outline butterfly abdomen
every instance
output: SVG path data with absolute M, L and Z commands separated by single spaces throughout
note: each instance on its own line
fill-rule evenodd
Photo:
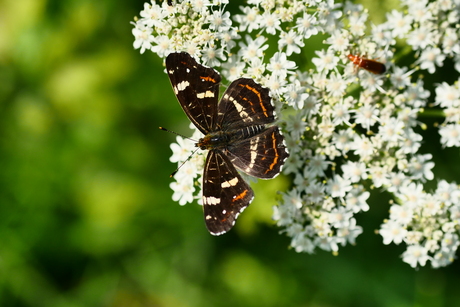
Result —
M 265 125 L 252 125 L 254 126 L 249 126 L 242 128 L 236 129 L 232 131 L 231 130 L 232 136 L 232 140 L 235 141 L 247 139 L 257 135 L 258 134 L 265 130 Z

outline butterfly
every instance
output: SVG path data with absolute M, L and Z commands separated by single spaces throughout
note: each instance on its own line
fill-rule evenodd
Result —
M 237 169 L 251 176 L 263 179 L 272 179 L 280 173 L 288 154 L 283 137 L 278 126 L 274 125 L 275 113 L 268 90 L 249 78 L 238 78 L 230 84 L 219 101 L 219 91 L 221 76 L 212 68 L 201 65 L 187 52 L 176 52 L 168 55 L 166 59 L 166 69 L 176 96 L 183 110 L 191 121 L 204 135 L 195 145 L 203 150 L 208 150 L 202 178 L 203 206 L 205 222 L 208 230 L 213 235 L 222 235 L 233 227 L 238 216 L 253 200 L 254 193 L 249 184 L 242 178 Z

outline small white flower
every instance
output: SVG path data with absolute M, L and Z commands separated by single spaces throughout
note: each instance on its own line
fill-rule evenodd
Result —
M 387 166 L 371 165 L 369 168 L 368 172 L 369 176 L 372 181 L 373 185 L 377 188 L 379 188 L 384 185 L 388 183 L 388 176 L 389 170 Z
M 406 182 L 407 178 L 403 173 L 399 172 L 393 172 L 389 174 L 388 188 L 387 186 L 388 191 L 394 193 L 398 192 L 400 187 L 409 183 Z
M 445 180 L 441 180 L 438 184 L 438 186 L 436 190 L 436 195 L 444 202 L 446 206 L 459 205 L 460 195 L 460 190 L 458 185 L 454 183 L 449 183 Z
M 297 79 L 294 83 L 288 84 L 285 88 L 285 96 L 287 104 L 299 110 L 302 110 L 305 102 L 309 96 L 309 94 L 307 93 L 305 88 L 301 86 L 299 81 Z
M 447 55 L 458 54 L 460 53 L 460 49 L 459 38 L 457 33 L 455 29 L 449 28 L 447 28 L 443 36 L 442 41 L 442 48 L 443 50 Z
M 395 67 L 393 68 L 393 72 L 390 76 L 390 79 L 393 85 L 397 88 L 403 89 L 411 84 L 411 80 L 410 77 L 414 71 L 415 70 L 408 71 L 408 67 Z
M 240 45 L 240 49 L 238 53 L 243 59 L 250 60 L 254 60 L 255 58 L 259 59 L 263 58 L 263 52 L 268 48 L 267 44 L 263 45 L 266 41 L 266 37 L 262 36 L 257 37 L 254 41 L 248 34 L 246 37 L 247 44 L 240 42 L 239 47 Z
M 430 257 L 428 256 L 428 252 L 426 248 L 420 245 L 412 245 L 407 248 L 407 250 L 403 253 L 402 257 L 404 262 L 408 263 L 411 267 L 415 268 L 419 265 L 421 266 L 425 266 L 426 262 L 426 261 L 430 260 Z
M 294 211 L 292 209 L 293 207 L 288 205 L 282 204 L 283 205 L 275 206 L 273 208 L 273 214 L 272 218 L 276 221 L 278 226 L 284 226 L 292 224 L 294 215 L 292 211 Z
M 387 14 L 387 23 L 391 28 L 393 32 L 393 36 L 398 38 L 402 38 L 409 30 L 410 32 L 413 17 L 409 14 L 403 14 L 403 13 L 396 10 L 393 10 L 393 11 Z
M 385 91 L 382 87 L 383 83 L 383 76 L 381 75 L 377 75 L 369 72 L 365 70 L 361 70 L 359 71 L 360 77 L 360 83 L 362 87 L 366 90 L 371 92 L 375 92 L 377 90 L 383 93 L 385 93 Z
M 155 39 L 155 38 L 152 34 L 152 28 L 151 28 L 144 24 L 140 22 L 136 22 L 138 23 L 131 23 L 134 24 L 135 28 L 133 28 L 132 33 L 135 37 L 135 41 L 134 41 L 133 45 L 135 49 L 141 49 L 140 52 L 142 54 L 147 50 L 151 48 L 152 47 L 152 43 Z
M 343 30 L 335 30 L 331 35 L 325 42 L 325 43 L 329 44 L 331 49 L 341 52 L 346 52 L 349 50 L 350 46 L 349 37 L 350 33 L 349 32 L 342 29 Z
M 406 237 L 407 231 L 402 225 L 394 221 L 391 220 L 381 225 L 381 227 L 378 233 L 382 236 L 384 245 L 387 245 L 391 243 L 400 244 L 404 239 Z
M 345 202 L 346 204 L 346 208 L 353 211 L 355 213 L 357 213 L 361 211 L 366 212 L 368 211 L 370 207 L 369 206 L 367 202 L 367 200 L 370 196 L 370 192 L 366 191 L 362 191 L 362 189 L 354 188 L 354 189 L 347 193 Z
M 281 27 L 280 26 L 281 22 L 278 15 L 277 14 L 268 12 L 264 12 L 263 14 L 259 16 L 259 21 L 260 27 L 265 29 L 265 31 L 269 34 L 276 35 L 277 31 L 281 31 Z
M 295 236 L 291 242 L 291 246 L 295 248 L 296 252 L 302 252 L 313 253 L 315 246 L 312 240 L 302 234 L 302 235 Z
M 352 211 L 350 211 L 344 207 L 340 207 L 332 210 L 329 214 L 329 219 L 328 221 L 332 226 L 337 228 L 348 227 L 351 219 L 353 215 Z
M 364 35 L 365 33 L 366 26 L 365 22 L 367 21 L 368 15 L 365 10 L 359 13 L 361 14 L 351 15 L 349 18 L 350 29 L 350 33 L 354 36 L 359 37 Z
M 362 227 L 357 225 L 356 224 L 356 219 L 352 217 L 349 221 L 348 226 L 339 228 L 336 234 L 340 237 L 343 238 L 351 244 L 355 244 L 356 239 L 363 231 Z M 344 241 L 342 245 L 346 245 Z
M 372 25 L 372 36 L 377 44 L 381 46 L 388 46 L 396 44 L 396 42 L 391 30 L 388 25 L 387 23 L 383 24 L 377 25 Z
M 157 4 L 153 2 L 151 3 L 153 4 L 144 3 L 144 10 L 140 12 L 140 16 L 142 17 L 142 21 L 146 26 L 150 28 L 157 27 L 162 27 L 163 25 L 164 19 L 166 16 L 166 11 L 163 9 Z
M 367 173 L 366 165 L 362 162 L 354 162 L 348 161 L 346 164 L 342 165 L 342 169 L 344 178 L 349 179 L 350 179 L 352 183 L 355 183 L 360 181 L 361 180 L 367 179 L 368 174 Z
M 350 111 L 351 104 L 347 101 L 343 101 L 343 102 L 335 104 L 333 107 L 332 120 L 333 124 L 336 125 L 346 124 L 350 126 L 351 126 L 350 119 L 351 113 L 351 109 Z
M 207 11 L 207 7 L 211 6 L 209 0 L 189 0 L 190 4 L 190 6 L 195 12 L 200 13 L 206 13 Z
M 257 79 L 255 80 L 262 79 L 262 78 L 265 71 L 265 64 L 261 58 L 257 57 L 254 57 L 249 60 L 249 68 L 248 66 L 246 75 L 250 78 Z
M 292 136 L 296 139 L 300 139 L 300 137 L 306 130 L 306 123 L 304 119 L 304 114 L 301 112 L 297 112 L 293 117 L 291 114 L 286 122 L 286 130 L 291 132 L 291 136 Z
M 424 155 L 417 155 L 413 157 L 410 161 L 409 167 L 409 171 L 413 177 L 413 178 L 418 179 L 420 179 L 423 183 L 427 180 L 432 180 L 434 177 L 434 173 L 433 175 L 432 169 L 435 163 L 431 162 L 432 156 L 431 154 L 426 154 Z
M 437 268 L 444 267 L 450 264 L 454 261 L 456 251 L 448 250 L 442 250 L 442 249 L 436 252 L 431 260 L 431 264 L 433 268 Z
M 296 173 L 300 167 L 304 164 L 304 159 L 300 159 L 302 158 L 298 156 L 300 155 L 295 155 L 291 154 L 287 159 L 285 162 L 283 169 L 283 173 L 288 174 L 292 173 Z
M 214 10 L 211 15 L 209 15 L 208 19 L 210 29 L 214 30 L 218 30 L 222 32 L 225 32 L 229 30 L 232 24 L 231 20 L 230 19 L 230 12 L 224 12 L 221 10 Z
M 358 135 L 355 135 L 353 140 L 351 144 L 350 143 L 351 150 L 353 150 L 355 155 L 359 156 L 362 160 L 366 161 L 367 160 L 373 155 L 375 150 L 376 150 L 372 143 L 367 137 Z
M 325 251 L 338 251 L 338 244 L 344 240 L 341 238 L 329 236 L 327 237 L 316 237 L 314 242 L 316 246 Z
M 379 134 L 382 138 L 382 140 L 389 143 L 389 146 L 397 146 L 399 141 L 403 139 L 402 134 L 403 136 L 404 123 L 401 121 L 395 118 L 390 118 L 390 119 L 386 121 L 380 126 L 379 127 Z
M 279 76 L 283 78 L 286 78 L 288 74 L 293 74 L 295 69 L 297 68 L 296 63 L 292 61 L 287 60 L 287 56 L 286 53 L 282 52 L 277 52 L 270 58 L 270 62 L 267 66 L 267 69 L 275 75 Z
M 460 107 L 460 91 L 458 87 L 449 85 L 445 82 L 444 82 L 437 86 L 436 85 L 435 93 L 436 91 L 436 96 L 435 101 L 436 105 L 438 105 L 444 108 L 455 107 L 457 108 Z
M 398 151 L 402 152 L 404 154 L 415 154 L 419 149 L 420 148 L 422 139 L 423 139 L 421 135 L 416 133 L 411 129 L 406 129 L 405 134 L 403 140 L 403 144 L 401 144 L 401 148 Z
M 408 34 L 407 43 L 411 45 L 414 49 L 418 49 L 422 50 L 426 48 L 434 43 L 434 34 L 429 28 L 425 28 L 423 25 L 419 28 L 417 28 Z
M 318 57 L 312 59 L 313 64 L 315 64 L 319 72 L 323 71 L 328 71 L 336 68 L 337 65 L 339 61 L 339 58 L 335 56 L 332 52 L 321 50 L 323 51 L 315 51 Z
M 354 131 L 351 129 L 346 129 L 342 130 L 337 131 L 339 132 L 334 132 L 333 137 L 333 142 L 338 150 L 341 150 L 344 154 L 348 152 L 350 150 L 351 146 L 351 142 L 353 139 Z
M 222 64 L 223 72 L 223 76 L 230 81 L 232 81 L 242 76 L 246 66 L 246 62 L 244 61 L 238 61 L 237 55 L 233 55 L 227 59 L 227 61 Z
M 407 105 L 411 106 L 414 108 L 421 108 L 426 106 L 426 99 L 430 96 L 430 92 L 423 87 L 423 81 L 419 78 L 416 83 L 411 83 L 411 84 L 404 93 L 407 99 Z
M 460 147 L 460 125 L 458 124 L 447 124 L 449 125 L 441 126 L 439 130 L 439 134 L 441 135 L 441 144 L 446 147 Z
M 156 53 L 161 57 L 166 57 L 172 50 L 171 42 L 170 38 L 166 35 L 160 35 L 155 37 L 154 37 L 153 41 L 155 44 L 150 48 L 152 52 Z
M 429 47 L 425 49 L 424 49 L 421 54 L 419 60 L 421 69 L 425 69 L 431 74 L 435 73 L 436 67 L 436 66 L 441 67 L 443 66 L 443 61 L 445 60 L 446 56 L 442 54 L 440 49 L 438 48 Z
M 278 48 L 283 51 L 284 47 L 286 47 L 286 51 L 287 56 L 289 56 L 293 53 L 300 53 L 301 49 L 299 48 L 304 46 L 304 43 L 301 35 L 300 35 L 295 31 L 291 29 L 289 32 L 281 32 L 279 41 L 278 42 Z
M 326 31 L 331 31 L 337 27 L 338 19 L 343 15 L 342 11 L 338 10 L 342 5 L 342 3 L 337 3 L 333 0 L 327 0 L 325 1 L 320 1 L 318 4 L 318 15 L 317 17 L 320 22 Z
M 347 87 L 347 83 L 346 82 L 342 77 L 342 76 L 334 72 L 330 74 L 326 87 L 326 91 L 333 97 L 339 98 L 343 96 Z
M 399 205 L 395 204 L 391 206 L 390 211 L 390 219 L 393 221 L 397 222 L 399 225 L 406 226 L 412 221 L 413 217 L 414 211 L 411 206 L 405 204 L 401 205 Z
M 180 182 L 176 181 L 172 182 L 170 185 L 170 187 L 174 192 L 172 197 L 173 201 L 178 202 L 182 206 L 186 204 L 187 203 L 191 203 L 194 199 L 193 194 L 195 190 L 192 180 L 192 183 L 186 180 L 181 180 Z
M 316 114 L 318 114 L 320 106 L 321 106 L 320 102 L 315 98 L 317 97 L 309 96 L 308 96 L 306 100 L 304 102 L 303 110 L 305 110 L 308 118 Z
M 417 1 L 409 1 L 407 2 L 408 8 L 411 12 L 411 15 L 414 16 L 414 19 L 421 24 L 428 23 L 432 21 L 434 17 L 433 16 L 434 8 L 430 9 L 430 6 L 427 0 L 419 0 Z
M 247 30 L 249 33 L 255 30 L 260 28 L 260 26 L 257 21 L 259 20 L 258 16 L 259 14 L 259 10 L 255 7 L 244 6 L 239 8 L 241 9 L 243 14 L 235 15 L 234 19 L 237 24 L 239 24 L 239 30 L 242 32 Z
M 320 182 L 316 181 L 311 181 L 305 188 L 305 192 L 308 196 L 308 200 L 312 202 L 313 203 L 320 203 L 320 202 L 324 201 L 325 195 L 325 190 L 326 188 L 324 184 Z
M 331 179 L 327 182 L 327 186 L 331 196 L 332 197 L 344 198 L 347 192 L 348 192 L 353 189 L 352 188 L 351 181 L 342 177 L 338 175 L 334 175 L 332 179 Z
M 378 114 L 379 116 L 379 109 L 372 105 L 363 105 L 363 106 L 359 108 L 356 112 L 355 117 L 355 122 L 360 125 L 365 129 L 370 131 L 370 127 L 374 125 L 379 119 Z
M 303 34 L 303 38 L 306 39 L 310 38 L 310 37 L 318 34 L 320 27 L 319 29 L 317 18 L 313 15 L 307 14 L 309 13 L 304 13 L 302 17 L 297 19 L 296 22 L 298 30 L 299 33 Z
M 415 182 L 412 182 L 408 184 L 401 187 L 400 186 L 400 191 L 397 195 L 401 200 L 404 204 L 404 205 L 410 207 L 408 208 L 413 208 L 417 207 L 421 202 L 422 204 L 422 200 L 425 195 L 424 191 L 423 190 L 423 185 Z
M 190 155 L 194 149 L 195 145 L 194 146 L 194 142 L 189 139 L 184 138 L 180 136 L 176 136 L 176 141 L 178 143 L 173 143 L 170 145 L 171 151 L 172 149 L 173 154 L 170 158 L 170 161 L 174 163 L 180 163 L 186 160 Z
M 312 157 L 311 158 L 308 167 L 309 172 L 313 174 L 314 176 L 318 176 L 322 177 L 326 174 L 323 172 L 327 169 L 330 164 L 330 162 L 326 161 L 326 157 L 323 155 L 316 155 Z

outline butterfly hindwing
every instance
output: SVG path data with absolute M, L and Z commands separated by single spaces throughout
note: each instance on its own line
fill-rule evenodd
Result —
M 258 134 L 253 137 L 228 147 L 227 155 L 228 155 L 232 163 L 240 170 L 252 176 L 263 179 L 270 179 L 279 174 L 286 158 L 288 157 L 288 153 L 283 141 L 284 139 L 277 126 L 271 126 L 261 133 Z
M 218 150 L 210 150 L 207 157 L 203 175 L 203 202 L 205 222 L 210 233 L 214 235 L 219 235 L 224 233 L 232 228 L 238 215 L 249 205 L 253 198 L 254 194 L 250 186 L 246 183 L 230 161 L 223 153 Z
M 246 126 L 267 124 L 275 121 L 275 114 L 273 105 L 271 103 L 271 98 L 269 94 L 269 90 L 254 82 L 254 80 L 246 78 L 239 78 L 231 83 L 223 95 L 218 108 L 218 122 L 224 130 L 225 129 L 240 128 Z
M 166 61 L 166 68 L 174 91 L 184 111 L 197 128 L 204 134 L 208 133 L 215 125 L 220 81 L 221 77 L 214 69 L 200 65 L 196 61 L 192 56 L 184 52 L 172 53 L 167 56 Z

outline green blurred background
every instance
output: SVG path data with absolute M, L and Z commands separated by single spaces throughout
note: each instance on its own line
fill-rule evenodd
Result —
M 289 241 L 270 221 L 275 190 L 286 184 L 286 177 L 254 185 L 257 198 L 231 232 L 221 237 L 210 236 L 205 229 L 201 207 L 195 204 L 182 207 L 172 201 L 169 174 L 176 168 L 169 160 L 171 143 L 176 136 L 157 130 L 162 126 L 187 134 L 189 124 L 173 94 L 159 58 L 148 51 L 143 55 L 132 48 L 131 21 L 143 7 L 143 1 L 29 0 L 0 0 L 0 306 L 455 306 L 460 303 L 458 262 L 439 271 L 425 268 L 415 271 L 400 259 L 404 246 L 383 246 L 380 236 L 373 234 L 388 213 L 388 198 L 378 194 L 370 200 L 371 211 L 358 217 L 365 233 L 358 238 L 356 247 L 348 246 L 340 250 L 339 257 L 319 250 L 316 255 L 298 254 L 288 248 Z M 439 150 L 437 134 L 427 132 L 424 151 L 433 153 L 445 163 L 437 166 L 436 175 L 458 181 L 458 150 Z

